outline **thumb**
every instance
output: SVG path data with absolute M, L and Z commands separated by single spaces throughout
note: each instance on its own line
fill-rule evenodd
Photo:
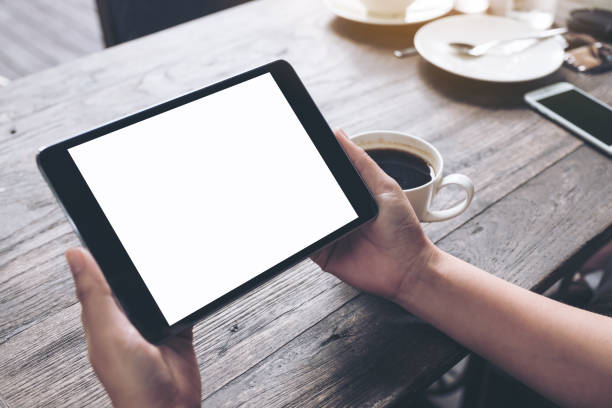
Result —
M 342 129 L 334 130 L 337 139 L 355 167 L 371 191 L 376 196 L 391 191 L 400 189 L 396 181 L 384 172 L 372 158 L 367 154 L 365 150 L 353 142 Z
M 65 254 L 72 273 L 75 284 L 77 297 L 82 306 L 82 319 L 85 332 L 89 339 L 104 337 L 109 333 L 126 325 L 131 325 L 121 310 L 113 297 L 112 292 L 98 265 L 89 252 L 81 248 L 71 248 Z

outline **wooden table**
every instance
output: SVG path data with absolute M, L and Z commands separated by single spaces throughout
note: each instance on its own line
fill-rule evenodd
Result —
M 549 121 L 526 108 L 521 99 L 523 92 L 563 79 L 612 104 L 612 73 L 593 76 L 575 74 L 564 68 L 548 78 L 524 84 L 500 85 L 463 80 L 434 68 L 419 57 L 399 60 L 391 56 L 390 49 L 409 44 L 415 29 L 383 29 L 358 25 L 335 18 L 317 1 L 260 0 L 18 80 L 0 92 L 0 406 L 105 406 L 110 403 L 89 366 L 73 285 L 62 252 L 79 242 L 34 165 L 37 148 L 279 57 L 293 64 L 332 126 L 342 126 L 350 133 L 380 128 L 407 131 L 436 144 L 446 159 L 446 171 L 466 173 L 476 182 L 476 197 L 467 213 L 451 221 L 425 226 L 427 233 L 441 248 L 525 288 L 542 290 L 612 236 L 612 161 Z M 305 261 L 196 325 L 195 343 L 203 377 L 204 406 L 384 406 L 423 389 L 465 354 L 465 350 L 442 334 L 384 300 L 360 293 Z M 441 198 L 439 205 L 447 205 L 457 196 L 450 194 Z

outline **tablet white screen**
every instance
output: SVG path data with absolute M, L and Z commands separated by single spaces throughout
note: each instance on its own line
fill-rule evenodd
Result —
M 71 156 L 169 324 L 176 322 L 358 217 L 271 75 L 265 74 L 258 77 L 69 149 Z

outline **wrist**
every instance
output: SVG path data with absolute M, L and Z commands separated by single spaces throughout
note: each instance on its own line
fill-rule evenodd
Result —
M 405 309 L 413 313 L 416 311 L 418 306 L 423 307 L 423 302 L 427 301 L 427 293 L 432 293 L 432 288 L 435 288 L 437 282 L 441 281 L 446 269 L 444 265 L 448 263 L 451 255 L 443 251 L 430 242 L 425 254 L 420 265 L 411 266 L 405 273 L 405 277 L 393 301 Z

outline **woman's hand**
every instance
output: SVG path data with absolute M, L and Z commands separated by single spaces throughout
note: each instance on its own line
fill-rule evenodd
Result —
M 397 183 L 384 173 L 366 153 L 354 144 L 340 131 L 336 135 L 379 204 L 379 215 L 374 221 L 318 253 L 313 259 L 324 269 L 357 288 L 387 297 L 517 378 L 535 390 L 565 406 L 612 407 L 612 392 L 609 385 L 612 381 L 612 319 L 565 305 L 518 287 L 439 250 L 426 238 L 412 209 Z M 610 246 L 584 266 L 584 271 L 604 266 L 610 252 Z
M 116 407 L 199 407 L 201 403 L 201 383 L 199 370 L 192 342 L 192 333 L 190 329 L 158 346 L 153 345 L 143 338 L 119 308 L 105 279 L 93 257 L 86 250 L 74 248 L 67 251 L 66 256 L 74 277 L 77 296 L 82 306 L 82 320 L 87 342 L 90 361 L 96 374 Z
M 337 130 L 335 135 L 374 196 L 379 207 L 379 216 L 373 221 L 311 257 L 322 269 L 335 275 L 352 286 L 387 298 L 397 302 L 399 297 L 406 295 L 419 279 L 419 275 L 427 269 L 428 265 L 438 250 L 425 235 L 409 202 L 397 182 L 383 171 L 368 155 L 363 149 L 354 144 L 342 130 Z

